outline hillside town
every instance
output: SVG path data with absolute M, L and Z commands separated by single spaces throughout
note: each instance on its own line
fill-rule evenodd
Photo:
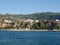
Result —
M 22 19 L 14 20 L 16 21 L 6 19 L 2 19 L 1 21 L 0 19 L 0 29 L 3 29 L 1 30 L 6 29 L 11 29 L 24 30 L 33 30 L 38 29 L 36 30 L 45 29 L 51 30 L 50 29 L 52 30 L 53 29 L 60 29 L 60 20 L 56 19 L 57 20 L 38 20 L 26 19 Z

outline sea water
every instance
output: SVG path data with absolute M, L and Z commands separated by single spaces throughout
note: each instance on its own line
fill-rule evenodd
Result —
M 0 31 L 0 45 L 60 45 L 60 32 L 56 31 L 44 31 L 46 32 L 42 31 Z

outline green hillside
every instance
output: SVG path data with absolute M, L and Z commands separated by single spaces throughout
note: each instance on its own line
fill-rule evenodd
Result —
M 38 19 L 36 20 L 45 19 L 52 19 L 50 20 L 60 19 L 60 13 L 48 12 L 41 12 L 43 13 L 39 13 L 27 14 L 23 15 L 25 14 L 0 14 L 0 20 L 3 19 L 9 19 L 13 20 L 22 19 L 35 19 L 33 20 Z

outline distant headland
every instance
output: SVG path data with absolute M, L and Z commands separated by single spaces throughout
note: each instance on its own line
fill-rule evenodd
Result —
M 25 14 L 0 14 L 0 29 L 3 29 L 1 30 L 5 29 L 9 29 L 12 30 L 10 29 L 15 30 L 13 29 L 22 30 L 37 30 L 35 29 L 39 30 L 43 29 L 41 30 L 45 29 L 46 31 L 46 29 L 51 30 L 56 29 L 60 29 L 60 13 L 48 12 L 44 12 L 40 13 L 27 14 L 23 15 Z

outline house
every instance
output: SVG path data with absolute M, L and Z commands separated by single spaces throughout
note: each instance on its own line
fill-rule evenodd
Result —
M 58 27 L 59 26 L 60 28 L 60 21 L 56 21 Z
M 11 20 L 2 20 L 1 23 L 0 23 L 2 28 L 7 27 L 5 26 L 10 26 L 12 22 Z

